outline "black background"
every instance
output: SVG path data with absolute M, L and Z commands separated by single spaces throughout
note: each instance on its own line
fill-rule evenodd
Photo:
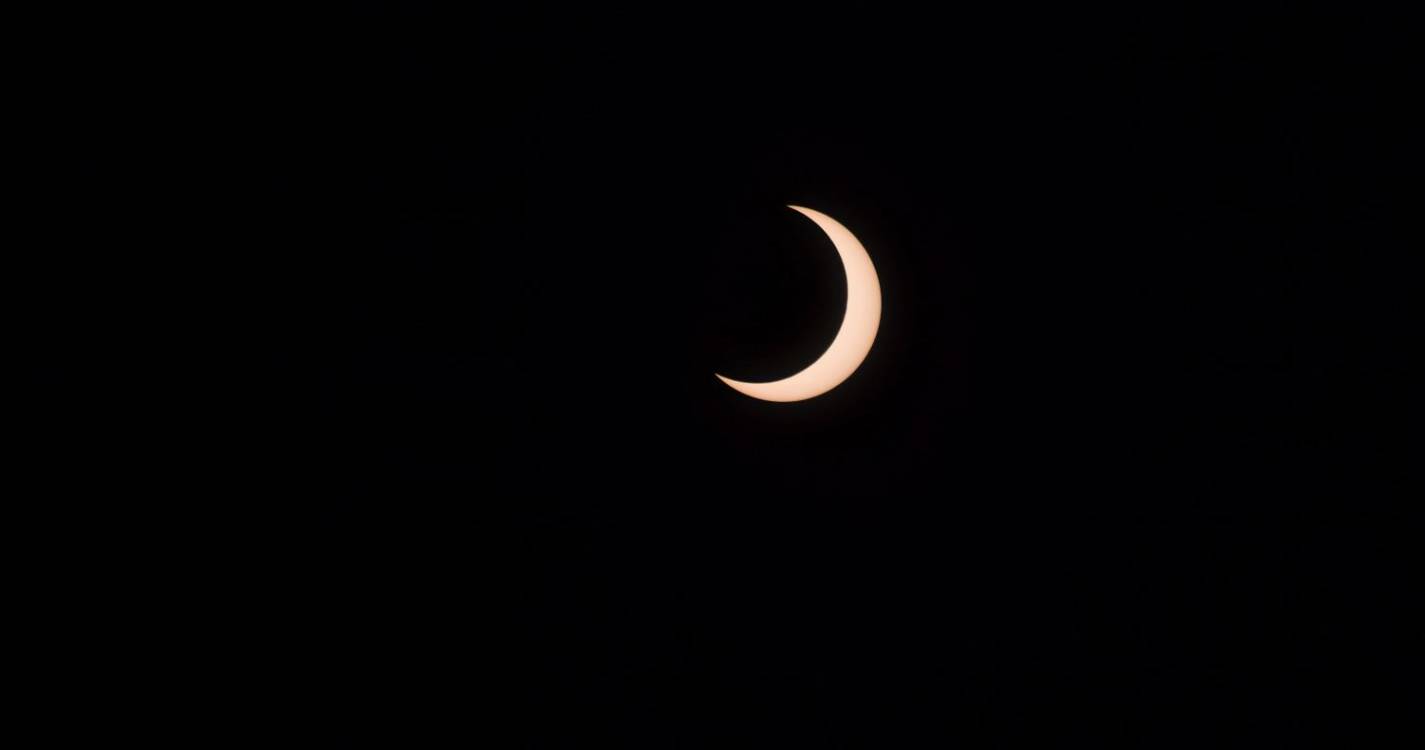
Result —
M 227 393 L 242 414 L 230 435 L 240 466 L 214 481 L 244 488 L 236 513 L 253 528 L 245 645 L 260 660 L 255 713 L 295 718 L 312 746 L 717 747 L 1341 746 L 1388 734 L 1420 706 L 1403 613 L 1419 591 L 1405 558 L 1418 539 L 1407 449 L 1406 293 L 1417 284 L 1400 268 L 1407 134 L 1406 33 L 1392 20 L 1294 6 L 1212 12 L 1147 3 L 1123 7 L 1040 4 L 895 12 L 882 8 L 564 10 L 496 7 L 458 12 L 362 4 L 318 15 L 265 17 L 230 69 L 223 138 L 195 145 L 193 158 L 233 173 L 227 220 L 200 236 L 237 238 L 228 277 L 241 283 L 231 361 L 243 385 Z M 826 238 L 786 204 L 808 205 L 841 220 L 868 246 L 883 281 L 884 319 L 872 355 L 847 383 L 815 401 L 777 405 L 744 398 L 713 378 L 776 379 L 807 365 L 834 336 L 845 284 Z

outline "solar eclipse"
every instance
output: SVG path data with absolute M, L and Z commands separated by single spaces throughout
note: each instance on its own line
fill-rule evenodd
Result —
M 743 394 L 761 400 L 776 402 L 796 402 L 816 397 L 834 389 L 852 375 L 868 355 L 878 331 L 881 311 L 881 291 L 876 270 L 864 246 L 846 227 L 825 214 L 805 207 L 789 206 L 813 221 L 830 239 L 841 259 L 846 278 L 847 299 L 842 323 L 832 343 L 811 365 L 792 375 L 775 381 L 754 383 L 733 380 L 720 374 L 716 375 L 725 384 Z

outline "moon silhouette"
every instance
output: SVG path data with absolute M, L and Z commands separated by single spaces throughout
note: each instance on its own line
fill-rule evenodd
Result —
M 819 358 L 806 368 L 788 377 L 776 381 L 756 383 L 738 381 L 716 374 L 721 381 L 739 392 L 757 399 L 776 402 L 795 402 L 819 396 L 838 386 L 854 373 L 870 351 L 879 328 L 881 309 L 881 291 L 875 267 L 864 247 L 850 231 L 829 216 L 811 209 L 797 206 L 787 206 L 814 221 L 831 240 L 842 261 L 847 280 L 847 297 L 845 313 L 836 337 Z

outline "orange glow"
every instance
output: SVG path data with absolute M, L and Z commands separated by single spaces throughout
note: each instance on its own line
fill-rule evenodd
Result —
M 842 323 L 833 342 L 817 360 L 801 371 L 781 380 L 759 383 L 735 381 L 718 374 L 718 378 L 730 387 L 753 398 L 777 402 L 793 402 L 813 398 L 829 391 L 843 382 L 858 368 L 870 351 L 879 328 L 881 308 L 881 292 L 876 270 L 864 247 L 848 229 L 824 214 L 808 208 L 788 206 L 814 221 L 830 238 L 842 261 L 847 281 L 847 304 Z

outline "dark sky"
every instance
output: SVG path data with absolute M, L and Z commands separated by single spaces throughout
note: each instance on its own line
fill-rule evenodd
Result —
M 1049 3 L 894 14 L 884 9 L 560 11 L 512 7 L 457 13 L 361 5 L 308 19 L 276 19 L 252 49 L 249 109 L 236 110 L 231 155 L 254 185 L 236 227 L 251 249 L 246 327 L 259 353 L 251 398 L 254 514 L 284 560 L 269 607 L 282 666 L 270 678 L 319 746 L 670 747 L 1271 747 L 1357 744 L 1404 714 L 1421 696 L 1402 691 L 1408 549 L 1418 544 L 1408 485 L 1405 292 L 1419 286 L 1400 270 L 1403 163 L 1419 135 L 1403 127 L 1405 34 L 1388 20 L 1287 6 L 1220 12 Z M 808 365 L 834 336 L 846 290 L 834 251 L 787 203 L 823 210 L 856 232 L 876 261 L 885 294 L 881 334 L 861 370 L 826 397 L 792 405 L 751 401 L 713 378 L 776 379 Z

